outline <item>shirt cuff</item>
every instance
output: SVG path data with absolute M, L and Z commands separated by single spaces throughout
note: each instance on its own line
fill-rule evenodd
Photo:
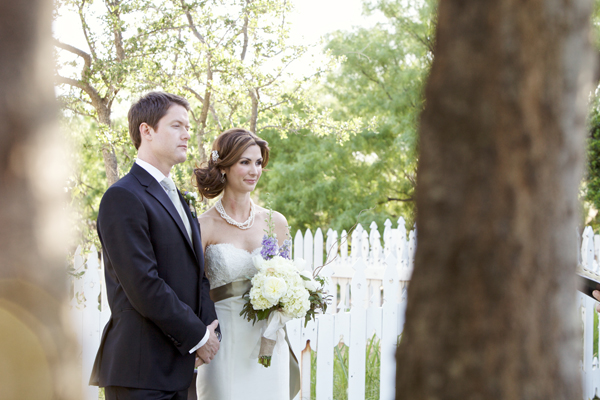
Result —
M 203 346 L 208 341 L 209 337 L 210 331 L 207 329 L 205 334 L 201 341 L 193 348 L 189 351 L 190 354 L 194 353 L 197 350 Z

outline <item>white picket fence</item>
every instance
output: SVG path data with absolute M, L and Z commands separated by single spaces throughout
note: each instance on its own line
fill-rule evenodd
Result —
M 345 230 L 339 234 L 329 229 L 326 241 L 320 228 L 313 235 L 309 229 L 303 235 L 299 230 L 294 238 L 293 259 L 305 259 L 307 269 L 313 270 L 324 265 L 319 275 L 329 277 L 327 290 L 336 301 L 328 309 L 326 314 L 318 316 L 305 327 L 303 321 L 296 320 L 288 322 L 287 329 L 292 349 L 300 361 L 302 377 L 302 390 L 297 399 L 310 399 L 311 379 L 310 350 L 317 352 L 316 379 L 316 400 L 333 399 L 334 347 L 341 342 L 348 346 L 348 400 L 363 400 L 365 396 L 366 350 L 368 340 L 375 334 L 380 341 L 380 399 L 391 400 L 395 395 L 395 349 L 404 324 L 405 290 L 412 271 L 416 235 L 414 231 L 406 232 L 404 219 L 400 218 L 396 229 L 388 219 L 381 235 L 376 224 L 372 223 L 368 232 L 358 225 L 351 234 L 349 244 Z M 82 257 L 82 250 L 78 247 L 74 261 L 75 272 L 82 276 L 73 279 L 72 315 L 82 349 L 81 360 L 82 383 L 86 400 L 98 400 L 98 388 L 87 385 L 103 328 L 110 316 L 103 280 L 102 262 L 98 259 L 96 247 L 92 247 L 87 258 Z
M 583 381 L 583 397 L 585 400 L 592 399 L 596 396 L 600 397 L 600 368 L 598 354 L 593 354 L 594 340 L 598 341 L 598 333 L 594 328 L 594 315 L 598 313 L 595 310 L 596 301 L 583 293 L 577 291 L 577 302 L 579 309 L 583 331 L 583 350 L 581 366 L 581 370 Z M 600 235 L 594 233 L 591 227 L 588 226 L 584 229 L 581 240 L 581 250 L 579 263 L 584 270 L 596 274 L 600 274 Z

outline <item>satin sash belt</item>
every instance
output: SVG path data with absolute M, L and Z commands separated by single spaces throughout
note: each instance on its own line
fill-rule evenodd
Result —
M 237 297 L 241 296 L 248 291 L 251 287 L 251 282 L 248 280 L 244 280 L 242 281 L 229 282 L 231 283 L 210 290 L 209 294 L 212 301 L 216 303 L 216 302 L 233 297 Z
M 251 283 L 248 279 L 243 281 L 236 281 L 210 290 L 209 294 L 212 301 L 216 302 L 233 297 L 241 296 L 251 288 Z M 292 350 L 287 333 L 287 331 L 284 326 L 285 334 L 285 338 L 288 345 L 290 355 L 289 360 L 289 369 L 290 399 L 294 398 L 300 390 L 301 383 L 300 380 L 300 370 L 298 361 Z

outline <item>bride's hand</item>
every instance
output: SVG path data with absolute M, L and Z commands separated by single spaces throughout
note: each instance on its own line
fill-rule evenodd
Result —
M 207 342 L 201 347 L 196 351 L 196 367 L 203 364 L 209 364 L 215 356 L 220 347 L 220 343 L 215 333 L 215 329 L 217 328 L 218 324 L 218 320 L 214 320 L 207 328 L 209 331 L 209 338 Z
M 195 368 L 196 368 L 204 364 L 204 363 L 200 357 L 196 354 L 195 361 L 194 369 Z

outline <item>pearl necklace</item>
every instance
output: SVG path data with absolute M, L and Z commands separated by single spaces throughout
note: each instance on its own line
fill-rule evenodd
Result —
M 250 228 L 253 226 L 254 220 L 255 215 L 254 204 L 250 198 L 250 213 L 249 217 L 246 221 L 241 223 L 236 221 L 227 214 L 222 204 L 221 199 L 220 198 L 215 205 L 215 208 L 220 215 L 226 222 L 239 228 L 240 229 L 245 230 Z

